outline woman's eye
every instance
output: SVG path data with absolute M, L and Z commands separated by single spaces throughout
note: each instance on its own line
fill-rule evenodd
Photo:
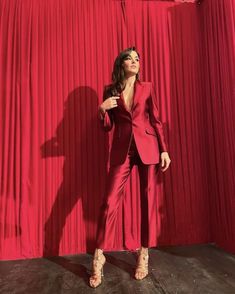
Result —
M 130 60 L 132 58 L 130 57 L 126 57 L 125 60 Z M 139 60 L 139 58 L 134 59 L 138 62 Z

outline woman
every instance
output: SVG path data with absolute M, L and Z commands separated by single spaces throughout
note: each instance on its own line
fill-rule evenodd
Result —
M 103 274 L 103 267 L 106 259 L 102 251 L 114 247 L 115 232 L 115 228 L 117 220 L 117 213 L 125 183 L 132 169 L 133 165 L 137 165 L 140 177 L 141 199 L 141 246 L 138 250 L 138 259 L 135 274 L 135 278 L 140 280 L 146 277 L 148 273 L 148 248 L 155 245 L 156 237 L 156 231 L 147 229 L 151 227 L 151 214 L 154 209 L 154 186 L 156 186 L 156 169 L 161 161 L 162 172 L 167 169 L 171 161 L 169 157 L 161 123 L 158 117 L 158 108 L 156 100 L 154 88 L 151 82 L 141 82 L 139 79 L 139 72 L 140 68 L 139 55 L 134 46 L 121 52 L 117 57 L 115 61 L 112 76 L 113 83 L 105 87 L 103 95 L 103 101 L 99 106 L 99 115 L 102 126 L 105 131 L 110 131 L 115 124 L 115 126 L 110 154 L 110 164 L 104 200 L 101 208 L 97 234 L 97 244 L 93 260 L 93 267 L 92 274 L 89 281 L 91 287 L 95 288 L 101 284 L 101 278 Z

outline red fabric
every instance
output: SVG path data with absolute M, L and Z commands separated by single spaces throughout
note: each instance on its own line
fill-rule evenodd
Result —
M 136 81 L 134 88 L 133 105 L 130 111 L 126 108 L 122 92 L 119 99 L 117 99 L 117 103 L 118 107 L 108 110 L 105 114 L 104 120 L 102 120 L 104 130 L 112 131 L 112 125 L 115 125 L 111 150 L 110 153 L 110 165 L 122 164 L 125 160 L 127 155 L 132 132 L 133 132 L 140 157 L 143 163 L 148 164 L 156 164 L 160 162 L 160 152 L 168 151 L 163 132 L 162 124 L 159 117 L 157 98 L 154 91 L 154 87 L 151 82 Z M 106 89 L 104 95 L 104 100 L 114 95 Z
M 156 214 L 157 216 L 156 201 L 157 196 L 156 187 L 157 175 L 159 171 L 159 164 L 143 164 L 139 154 L 135 139 L 134 132 L 133 132 L 125 161 L 121 164 L 114 165 L 110 166 L 107 178 L 107 184 L 100 212 L 98 226 L 96 242 L 96 247 L 105 250 L 111 250 L 116 247 L 115 238 L 117 231 L 118 212 L 120 205 L 123 200 L 123 189 L 130 174 L 134 166 L 138 167 L 140 186 L 140 205 L 141 223 L 138 229 L 141 232 L 140 237 L 140 241 L 127 234 L 124 235 L 123 245 L 126 249 L 134 251 L 142 246 L 147 247 L 155 247 L 157 244 L 157 235 L 158 231 L 156 227 Z M 130 222 L 131 215 L 130 213 L 125 215 L 125 223 Z
M 102 101 L 103 86 L 110 83 L 113 62 L 119 51 L 135 44 L 140 53 L 141 81 L 152 81 L 155 86 L 159 103 L 159 113 L 172 161 L 168 171 L 159 174 L 156 189 L 156 208 L 158 212 L 153 220 L 157 229 L 156 236 L 158 245 L 188 244 L 214 242 L 231 252 L 235 252 L 235 227 L 234 172 L 235 168 L 234 100 L 235 39 L 234 34 L 234 0 L 205 0 L 201 4 L 147 1 L 40 0 L 0 0 L 0 95 L 1 99 L 0 118 L 0 251 L 0 259 L 9 259 L 39 257 L 46 252 L 59 255 L 86 252 L 94 249 L 99 209 L 103 199 L 106 177 L 109 142 L 113 138 L 101 130 L 97 115 L 98 104 Z M 124 200 L 117 214 L 118 224 L 115 240 L 115 249 L 122 249 L 125 236 L 134 242 L 140 241 L 140 200 L 138 175 L 135 166 L 126 186 Z
M 203 139 L 206 147 L 207 155 L 205 159 L 206 178 L 207 189 L 209 196 L 211 223 L 211 240 L 221 247 L 231 252 L 235 253 L 235 157 L 235 130 L 234 126 L 235 108 L 235 0 L 230 0 L 218 1 L 208 0 L 204 2 L 202 13 L 203 50 L 203 61 L 204 80 L 202 86 L 203 96 L 204 98 L 201 105 L 201 110 L 205 125 Z

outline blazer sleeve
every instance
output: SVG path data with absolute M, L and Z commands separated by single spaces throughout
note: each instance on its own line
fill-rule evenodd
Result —
M 159 110 L 158 103 L 156 95 L 156 91 L 154 86 L 152 82 L 151 84 L 151 90 L 149 110 L 149 117 L 151 125 L 153 126 L 157 134 L 160 150 L 159 149 L 160 153 L 163 152 L 168 152 L 168 147 L 165 139 L 162 122 L 161 121 L 159 117 Z
M 98 114 L 101 125 L 104 131 L 111 131 L 111 130 L 113 126 L 113 116 L 112 109 L 108 110 L 106 110 L 105 114 L 102 114 L 100 107 L 100 105 L 99 104 L 98 110 Z M 103 101 L 104 101 L 109 97 L 107 89 L 107 86 L 104 86 L 103 95 Z

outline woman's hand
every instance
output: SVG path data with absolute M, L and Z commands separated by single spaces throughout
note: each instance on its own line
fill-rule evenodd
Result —
M 161 155 L 161 168 L 163 172 L 166 171 L 169 166 L 171 161 L 169 157 L 168 152 L 162 152 Z
M 118 96 L 112 96 L 108 98 L 100 105 L 100 109 L 104 112 L 102 113 L 105 113 L 105 111 L 113 108 L 118 106 L 117 103 L 117 99 L 121 98 Z

